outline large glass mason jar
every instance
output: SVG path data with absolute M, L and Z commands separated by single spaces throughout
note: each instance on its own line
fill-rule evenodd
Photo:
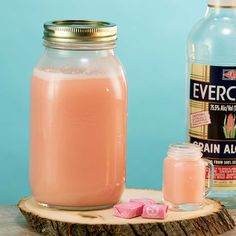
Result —
M 69 209 L 89 209 L 106 208 L 118 202 L 125 186 L 126 174 L 126 137 L 127 115 L 127 87 L 123 69 L 113 50 L 116 45 L 117 26 L 111 23 L 92 21 L 75 21 L 57 21 L 46 23 L 44 27 L 44 40 L 45 50 L 33 72 L 31 87 L 31 132 L 30 155 L 30 179 L 33 196 L 40 205 Z

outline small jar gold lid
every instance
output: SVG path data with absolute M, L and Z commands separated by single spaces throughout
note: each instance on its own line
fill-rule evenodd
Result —
M 60 20 L 56 21 L 48 22 L 44 24 L 44 40 L 51 42 L 66 43 L 108 43 L 115 42 L 117 38 L 117 27 L 115 24 L 107 22 L 99 21 L 75 20 Z

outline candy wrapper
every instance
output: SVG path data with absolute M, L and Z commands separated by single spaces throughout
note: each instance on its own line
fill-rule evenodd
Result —
M 140 198 L 138 199 L 130 199 L 130 202 L 142 203 L 144 205 L 156 204 L 157 202 L 155 200 L 148 198 Z
M 168 206 L 163 204 L 162 205 L 160 204 L 153 204 L 151 205 L 145 205 L 143 209 L 142 217 L 144 218 L 155 219 L 165 219 L 166 215 L 167 217 Z
M 141 216 L 143 210 L 144 204 L 142 203 L 132 202 L 128 202 L 130 203 L 115 204 L 117 205 L 113 206 L 113 211 L 115 216 L 128 219 L 136 217 Z

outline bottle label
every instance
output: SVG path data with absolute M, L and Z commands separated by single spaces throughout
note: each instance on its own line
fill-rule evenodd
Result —
M 189 134 L 190 142 L 200 145 L 202 147 L 203 157 L 213 161 L 214 167 L 215 181 L 214 188 L 229 188 L 236 189 L 236 109 L 236 67 L 215 66 L 200 64 L 192 64 L 190 70 L 190 89 L 189 112 Z

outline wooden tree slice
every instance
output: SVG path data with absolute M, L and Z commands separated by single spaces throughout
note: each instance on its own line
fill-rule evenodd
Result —
M 46 208 L 38 205 L 32 196 L 30 196 L 21 200 L 18 204 L 20 210 L 33 229 L 42 234 L 52 236 L 56 235 L 71 236 L 101 235 L 124 236 L 131 236 L 135 235 L 146 236 L 153 236 L 157 235 L 164 236 L 200 235 L 215 236 L 234 228 L 235 224 L 228 212 L 220 203 L 210 199 L 206 199 L 203 208 L 199 210 L 190 212 L 184 212 L 168 211 L 168 217 L 164 220 L 160 220 L 142 219 L 141 217 L 130 219 L 125 219 L 114 217 L 112 209 L 92 211 L 67 211 L 50 208 Z M 126 202 L 131 198 L 137 198 L 148 197 L 156 200 L 160 202 L 162 198 L 161 191 L 137 189 L 126 189 L 123 195 L 121 202 Z

